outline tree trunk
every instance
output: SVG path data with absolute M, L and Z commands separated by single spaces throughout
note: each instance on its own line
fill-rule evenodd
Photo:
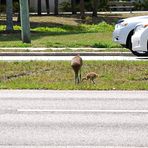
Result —
M 46 0 L 46 7 L 47 15 L 51 14 L 50 13 L 50 9 L 49 0 Z
M 84 4 L 84 0 L 80 0 L 80 13 L 81 19 L 84 19 L 85 17 L 85 11 Z
M 55 6 L 54 10 L 54 14 L 57 15 L 59 14 L 58 7 L 58 2 L 59 4 L 58 0 L 54 0 L 54 4 Z
M 38 0 L 38 5 L 37 3 L 38 7 L 38 15 L 40 16 L 42 12 L 41 13 L 42 9 L 41 4 L 41 0 Z
M 7 14 L 6 23 L 6 30 L 9 31 L 13 31 L 13 0 L 6 0 L 6 16 Z
M 71 4 L 72 14 L 76 14 L 76 7 L 75 9 L 76 5 L 76 0 L 71 0 Z
M 97 13 L 98 9 L 99 0 L 93 0 L 93 14 L 91 14 L 95 17 L 97 17 Z
M 20 12 L 18 12 L 17 21 L 19 24 L 21 20 L 20 16 Z

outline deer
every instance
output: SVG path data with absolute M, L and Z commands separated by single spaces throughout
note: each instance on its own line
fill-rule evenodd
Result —
M 78 55 L 72 58 L 71 62 L 71 66 L 75 74 L 75 84 L 79 84 L 81 80 L 81 68 L 83 64 L 83 61 L 79 54 Z
M 99 75 L 94 72 L 89 72 L 86 76 L 82 78 L 82 81 L 87 80 L 91 80 L 89 81 L 94 83 L 92 84 L 95 84 L 95 81 L 94 81 L 98 76 Z

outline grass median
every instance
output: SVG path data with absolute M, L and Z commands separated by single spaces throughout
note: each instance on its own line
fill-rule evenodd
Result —
M 22 43 L 20 35 L 20 31 L 21 29 L 19 25 L 14 26 L 14 30 L 16 30 L 12 33 L 9 33 L 5 32 L 6 25 L 0 25 L 0 34 L 1 32 L 0 41 L 0 47 L 48 47 L 46 48 L 53 47 L 85 47 L 106 48 L 117 48 L 122 47 L 112 41 L 112 32 L 114 28 L 115 27 L 104 22 L 99 23 L 95 25 L 95 24 L 90 25 L 86 24 L 71 25 L 51 26 L 45 25 L 47 26 L 32 26 L 31 29 L 31 40 L 32 40 L 31 44 L 28 44 Z
M 131 62 L 125 61 L 85 61 L 82 70 L 82 76 L 85 76 L 88 72 L 92 71 L 96 72 L 99 76 L 96 80 L 96 84 L 93 84 L 88 81 L 84 81 L 77 85 L 74 84 L 74 74 L 68 61 L 53 61 L 49 62 L 33 61 L 28 62 L 0 62 L 0 89 L 42 89 L 65 90 L 148 90 L 148 61 L 129 61 Z

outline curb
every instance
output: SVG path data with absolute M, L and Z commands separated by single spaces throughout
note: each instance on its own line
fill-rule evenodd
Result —
M 1 51 L 0 56 L 74 56 L 78 54 L 80 54 L 82 56 L 133 56 L 133 54 L 129 52 L 2 52 Z

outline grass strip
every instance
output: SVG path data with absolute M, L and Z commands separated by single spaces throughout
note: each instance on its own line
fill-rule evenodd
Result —
M 92 71 L 96 72 L 99 76 L 96 80 L 96 85 L 93 84 L 88 81 L 84 81 L 77 85 L 74 84 L 74 74 L 70 65 L 70 62 L 66 61 L 53 61 L 49 62 L 33 61 L 28 62 L 0 62 L 0 89 L 42 89 L 65 90 L 148 90 L 148 62 L 146 61 L 89 61 L 85 61 L 82 68 L 82 76 L 85 76 L 88 72 Z
M 95 25 L 95 24 L 90 25 L 84 24 L 74 25 L 76 26 L 71 25 L 51 26 L 32 26 L 31 31 L 31 40 L 32 40 L 31 44 L 28 44 L 22 43 L 21 39 L 20 34 L 21 27 L 16 25 L 15 27 L 14 25 L 14 33 L 7 33 L 5 32 L 6 26 L 4 25 L 0 25 L 0 34 L 1 32 L 0 41 L 0 47 L 51 47 L 85 47 L 106 48 L 118 48 L 122 47 L 118 44 L 117 44 L 112 41 L 112 32 L 114 28 L 114 26 L 106 23 L 107 22 L 102 22 L 100 23 Z

